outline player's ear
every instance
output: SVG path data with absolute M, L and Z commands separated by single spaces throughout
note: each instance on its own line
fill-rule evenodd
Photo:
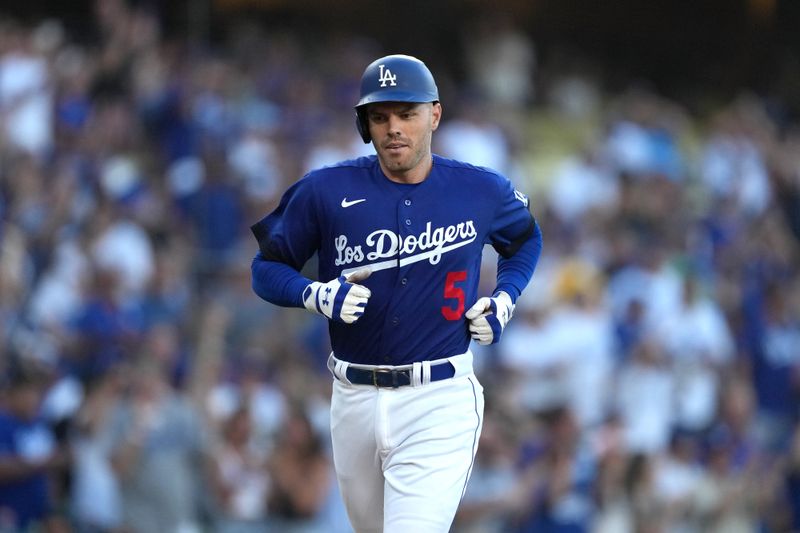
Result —
M 441 119 L 442 113 L 442 105 L 438 102 L 432 102 L 431 119 L 431 130 L 434 131 L 437 129 Z

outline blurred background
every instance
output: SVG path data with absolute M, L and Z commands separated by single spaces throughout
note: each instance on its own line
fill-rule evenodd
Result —
M 453 532 L 800 532 L 800 17 L 800 3 L 789 0 L 632 1 L 410 0 L 398 5 L 361 0 L 333 4 L 312 0 L 79 0 L 59 3 L 29 0 L 0 8 L 0 532 L 349 532 L 333 474 L 328 437 L 330 378 L 324 363 L 329 349 L 325 321 L 302 310 L 274 308 L 251 293 L 249 266 L 257 247 L 247 228 L 275 207 L 282 191 L 313 167 L 374 152 L 356 136 L 353 110 L 361 72 L 371 60 L 389 53 L 408 53 L 424 59 L 437 79 L 444 109 L 443 124 L 433 138 L 436 153 L 497 169 L 529 195 L 546 242 L 538 269 L 499 345 L 475 348 L 478 374 L 486 389 L 486 421 L 473 473 Z M 491 292 L 495 255 L 487 249 L 482 291 Z

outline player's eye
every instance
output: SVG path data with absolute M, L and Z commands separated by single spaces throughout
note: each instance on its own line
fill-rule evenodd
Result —
M 380 123 L 386 121 L 386 116 L 377 114 L 373 114 L 369 117 L 372 122 L 376 123 Z

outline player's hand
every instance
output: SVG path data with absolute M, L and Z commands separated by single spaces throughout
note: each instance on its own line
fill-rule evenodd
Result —
M 469 321 L 469 328 L 472 338 L 480 344 L 485 345 L 493 344 L 499 341 L 501 335 L 506 325 L 513 315 L 514 306 L 509 295 L 501 290 L 494 297 L 482 297 L 467 311 L 465 316 Z
M 313 282 L 304 289 L 303 296 L 303 301 L 306 308 L 311 311 L 321 314 L 334 321 L 350 324 L 358 320 L 363 313 L 366 305 L 371 295 L 371 291 L 366 287 L 356 283 L 369 277 L 371 270 L 363 268 L 346 276 L 341 276 L 327 283 Z

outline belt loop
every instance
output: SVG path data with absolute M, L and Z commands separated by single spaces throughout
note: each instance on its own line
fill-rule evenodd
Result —
M 430 361 L 422 361 L 422 385 L 430 384 L 431 380 L 431 365 Z
M 422 385 L 422 366 L 423 366 L 421 362 L 415 362 L 412 364 L 411 377 L 411 383 L 412 387 L 418 387 Z
M 343 382 L 349 385 L 353 385 L 350 381 L 347 376 L 347 370 L 350 364 L 346 361 L 339 360 L 334 358 L 335 363 L 334 370 L 334 375 Z

